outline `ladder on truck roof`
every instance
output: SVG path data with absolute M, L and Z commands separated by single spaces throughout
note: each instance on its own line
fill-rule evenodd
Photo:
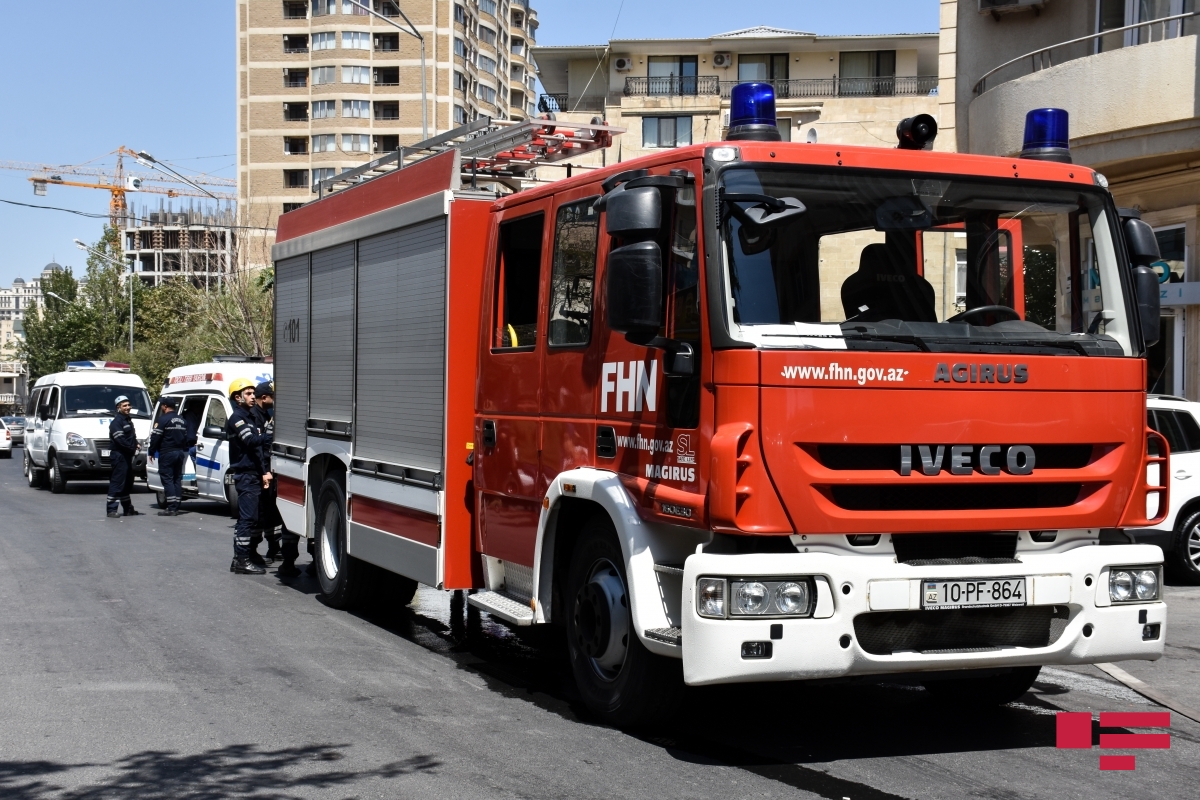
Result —
M 589 123 L 563 122 L 541 119 L 516 122 L 500 121 L 484 116 L 468 124 L 392 152 L 315 184 L 312 191 L 322 197 L 409 166 L 452 149 L 459 150 L 463 178 L 506 182 L 525 177 L 529 171 L 540 165 L 563 161 L 610 146 L 614 135 L 624 133 L 625 129 L 595 122 Z

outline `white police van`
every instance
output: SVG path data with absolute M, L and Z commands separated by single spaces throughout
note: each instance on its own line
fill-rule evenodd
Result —
M 48 485 L 53 493 L 62 493 L 70 480 L 107 480 L 111 473 L 111 443 L 109 439 L 109 425 L 115 413 L 115 399 L 123 395 L 129 399 L 136 436 L 143 445 L 134 458 L 134 475 L 144 476 L 146 459 L 144 446 L 150 432 L 151 402 L 143 381 L 124 364 L 104 361 L 78 361 L 67 363 L 67 371 L 43 376 L 36 381 L 27 403 L 27 424 L 24 461 L 24 473 L 31 488 L 43 488 Z
M 229 385 L 236 379 L 245 378 L 255 385 L 273 379 L 273 365 L 265 361 L 241 356 L 218 356 L 211 362 L 175 368 L 170 373 L 159 398 L 171 396 L 177 403 L 175 411 L 183 417 L 197 434 L 196 454 L 184 467 L 183 497 L 228 502 L 231 516 L 237 516 L 236 491 L 232 482 L 232 475 L 226 476 L 229 451 L 225 435 L 225 424 L 232 410 L 228 394 Z M 146 468 L 148 486 L 156 493 L 159 506 L 165 508 L 165 496 L 156 460 L 150 459 Z M 161 411 L 160 406 L 155 409 L 155 420 Z

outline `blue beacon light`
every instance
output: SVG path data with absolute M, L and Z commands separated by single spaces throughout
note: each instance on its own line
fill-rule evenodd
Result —
M 776 125 L 775 94 L 773 86 L 766 83 L 742 83 L 734 86 L 731 93 L 729 140 L 781 141 L 781 136 Z
M 1023 148 L 1020 157 L 1066 163 L 1072 163 L 1068 136 L 1069 116 L 1065 109 L 1053 108 L 1043 108 L 1029 111 L 1026 116 Z

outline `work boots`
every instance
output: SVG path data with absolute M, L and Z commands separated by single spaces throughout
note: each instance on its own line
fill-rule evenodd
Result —
M 299 576 L 302 572 L 295 566 L 294 559 L 284 558 L 277 569 L 277 573 L 280 577 L 287 578 L 293 578 Z
M 265 573 L 265 568 L 247 558 L 234 557 L 230 566 L 230 572 L 237 574 L 245 574 L 260 575 Z

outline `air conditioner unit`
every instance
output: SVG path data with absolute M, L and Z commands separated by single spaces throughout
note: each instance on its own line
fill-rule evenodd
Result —
M 712 63 L 713 67 L 726 68 L 732 66 L 733 60 L 732 54 L 728 52 L 714 52 L 712 58 Z
M 614 69 L 619 72 L 630 71 L 633 66 L 632 58 L 627 56 L 619 56 L 614 58 Z
M 1047 0 L 979 0 L 979 13 L 996 16 L 1002 14 L 1023 11 L 1031 9 L 1038 11 L 1044 6 Z

